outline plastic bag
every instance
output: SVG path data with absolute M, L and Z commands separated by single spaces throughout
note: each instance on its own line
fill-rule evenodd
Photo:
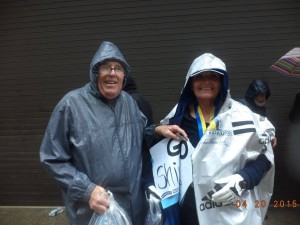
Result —
M 162 225 L 163 223 L 161 206 L 160 199 L 157 198 L 151 194 L 150 194 L 148 199 L 147 200 L 149 203 L 149 208 L 146 216 L 144 225 Z
M 108 200 L 110 204 L 109 207 L 105 213 L 101 214 L 94 212 L 94 213 L 89 223 L 89 225 L 132 225 L 131 221 L 126 213 L 122 208 L 115 200 L 112 193 L 109 191 L 107 191 L 108 195 Z

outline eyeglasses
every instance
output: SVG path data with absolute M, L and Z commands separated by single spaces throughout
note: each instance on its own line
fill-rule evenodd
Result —
M 112 71 L 113 69 L 117 75 L 124 75 L 124 69 L 121 67 L 114 67 L 104 66 L 100 66 L 99 70 L 100 72 L 101 73 L 105 75 L 110 74 Z
M 201 80 L 199 81 L 209 80 L 216 81 L 220 79 L 220 75 L 215 73 L 213 73 L 206 75 L 202 74 L 194 76 L 194 80 Z

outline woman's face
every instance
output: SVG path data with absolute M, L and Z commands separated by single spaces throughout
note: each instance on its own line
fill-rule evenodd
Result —
M 219 93 L 221 86 L 221 79 L 219 74 L 211 71 L 207 71 L 193 77 L 192 80 L 192 90 L 196 96 L 197 100 L 206 101 L 214 101 Z

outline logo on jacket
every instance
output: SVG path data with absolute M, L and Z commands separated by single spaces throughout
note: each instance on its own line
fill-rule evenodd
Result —
M 222 121 L 219 120 L 215 118 L 216 119 L 212 120 L 210 124 L 207 128 L 206 133 L 207 135 L 224 136 L 233 136 L 233 132 L 229 130 L 223 130 L 224 128 Z
M 222 203 L 216 203 L 212 201 L 211 202 L 212 196 L 212 195 L 218 191 L 222 188 L 222 186 L 218 184 L 216 184 L 211 191 L 210 191 L 203 197 L 202 197 L 201 201 L 204 202 L 200 204 L 200 211 L 204 211 L 204 210 L 222 206 Z
M 226 206 L 226 205 L 230 205 L 230 203 L 225 205 L 223 205 L 222 202 L 218 203 L 211 201 L 212 197 L 213 194 L 222 189 L 222 186 L 220 184 L 216 184 L 211 191 L 208 192 L 201 200 L 203 203 L 200 204 L 200 211 L 203 211 L 218 207 Z
M 215 118 L 216 119 L 213 119 L 210 123 L 210 124 L 207 129 L 209 131 L 217 130 L 221 130 L 222 128 L 222 122 Z

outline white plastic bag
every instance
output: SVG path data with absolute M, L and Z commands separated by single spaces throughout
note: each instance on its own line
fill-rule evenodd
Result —
M 109 195 L 108 200 L 110 204 L 109 207 L 105 213 L 101 214 L 94 212 L 94 213 L 89 223 L 89 225 L 132 225 L 132 224 L 127 214 L 115 200 L 112 193 L 109 191 L 107 191 L 108 195 Z
M 161 225 L 163 224 L 162 213 L 160 204 L 160 199 L 159 199 L 155 197 L 151 194 L 150 193 L 149 199 L 146 200 L 149 202 L 149 208 L 146 216 L 144 225 Z

